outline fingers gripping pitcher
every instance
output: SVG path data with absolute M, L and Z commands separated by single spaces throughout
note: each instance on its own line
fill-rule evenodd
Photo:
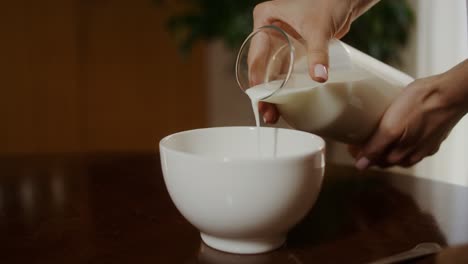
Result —
M 294 38 L 278 27 L 271 25 L 260 28 L 250 34 L 241 46 L 236 63 L 236 76 L 238 84 L 249 96 L 256 108 L 256 102 L 261 101 L 275 104 L 284 120 L 294 128 L 346 143 L 357 144 L 364 142 L 374 130 L 386 109 L 403 88 L 413 81 L 411 77 L 369 56 L 338 40 L 331 40 L 329 46 L 329 77 L 327 83 L 320 83 L 312 80 L 309 74 L 306 45 L 303 40 Z

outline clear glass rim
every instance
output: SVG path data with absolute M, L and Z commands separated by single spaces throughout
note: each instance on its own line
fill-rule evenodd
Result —
M 235 73 L 237 82 L 240 89 L 244 92 L 251 87 L 243 87 L 243 86 L 240 80 L 240 68 L 241 56 L 243 52 L 247 45 L 254 36 L 258 33 L 266 29 L 272 29 L 278 32 L 284 37 L 289 48 L 289 52 L 290 58 L 287 72 L 286 77 L 282 82 L 280 86 L 273 91 L 268 95 L 259 99 L 262 100 L 268 98 L 277 92 L 284 87 L 284 86 L 288 81 L 291 75 L 293 70 L 295 50 L 289 35 L 282 29 L 276 26 L 272 25 L 267 25 L 258 28 L 248 35 L 248 36 L 243 42 L 237 55 Z

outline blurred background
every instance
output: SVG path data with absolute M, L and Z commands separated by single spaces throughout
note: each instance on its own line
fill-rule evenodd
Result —
M 194 48 L 190 58 L 183 60 L 165 27 L 169 12 L 149 0 L 48 0 L 42 1 L 21 0 L 3 2 L 0 9 L 1 67 L 0 118 L 3 124 L 0 133 L 0 150 L 3 154 L 14 153 L 89 152 L 100 151 L 155 151 L 159 138 L 176 131 L 207 125 L 206 106 L 206 81 L 205 52 L 201 45 Z
M 202 127 L 232 125 L 254 125 L 249 99 L 238 89 L 234 76 L 234 65 L 236 49 L 251 30 L 251 14 L 253 6 L 260 1 L 212 0 L 131 0 L 17 0 L 0 3 L 0 44 L 1 58 L 0 119 L 2 123 L 0 131 L 0 156 L 61 153 L 116 152 L 156 152 L 159 140 L 166 135 L 183 130 Z M 467 39 L 466 4 L 464 0 L 411 0 L 405 1 L 383 0 L 357 21 L 344 41 L 416 77 L 421 77 L 443 72 L 467 57 Z M 438 154 L 405 172 L 448 182 L 468 185 L 468 163 L 464 160 L 468 155 L 468 124 L 464 119 L 454 130 Z M 353 163 L 343 146 L 329 141 L 327 158 L 332 162 Z

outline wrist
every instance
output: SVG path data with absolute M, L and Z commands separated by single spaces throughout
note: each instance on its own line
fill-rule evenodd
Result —
M 466 60 L 444 73 L 442 73 L 438 79 L 437 84 L 440 88 L 445 102 L 447 105 L 461 110 L 465 113 L 468 112 L 468 60 Z

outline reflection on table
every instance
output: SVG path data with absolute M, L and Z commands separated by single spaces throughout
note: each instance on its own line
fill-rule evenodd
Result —
M 3 250 L 2 263 L 24 263 L 34 261 L 46 263 L 84 263 L 89 262 L 138 263 L 365 263 L 408 249 L 421 242 L 436 242 L 445 247 L 468 243 L 468 188 L 385 172 L 370 171 L 361 173 L 347 166 L 328 165 L 323 188 L 316 204 L 304 220 L 290 232 L 287 243 L 282 248 L 266 254 L 252 255 L 236 255 L 215 250 L 201 243 L 198 231 L 185 220 L 175 208 L 166 191 L 159 166 L 159 159 L 155 154 L 103 154 L 86 156 L 76 155 L 48 157 L 30 157 L 0 158 L 0 245 Z M 463 259 L 467 254 L 464 247 L 455 247 L 446 250 L 437 257 L 427 259 L 441 263 L 451 258 Z

